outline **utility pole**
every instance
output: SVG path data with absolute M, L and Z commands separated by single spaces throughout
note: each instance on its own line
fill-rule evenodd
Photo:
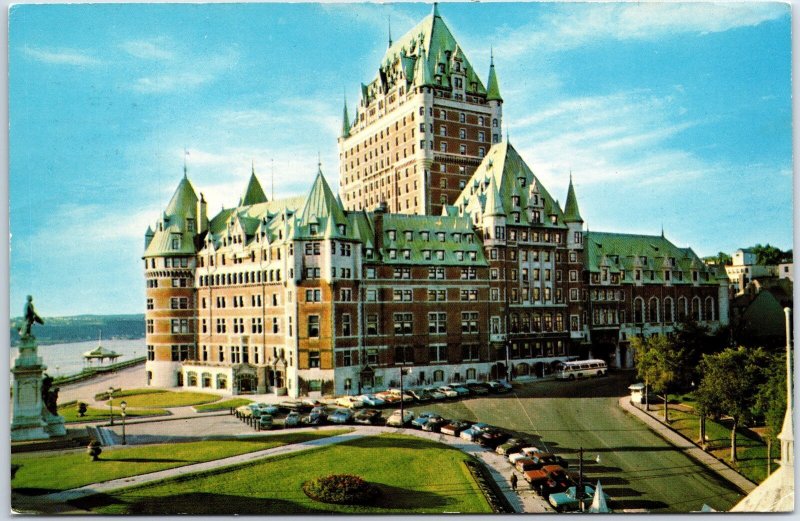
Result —
M 583 472 L 583 449 L 584 448 L 580 447 L 579 452 L 579 480 L 576 491 L 576 499 L 578 500 L 581 512 L 583 512 L 585 507 L 584 502 L 584 495 Z

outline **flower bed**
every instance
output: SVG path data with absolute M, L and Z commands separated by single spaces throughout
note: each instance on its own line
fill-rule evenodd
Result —
M 313 479 L 303 484 L 303 491 L 309 497 L 315 500 L 327 503 L 344 504 L 369 504 L 379 493 L 378 489 L 358 476 L 346 474 L 336 474 Z

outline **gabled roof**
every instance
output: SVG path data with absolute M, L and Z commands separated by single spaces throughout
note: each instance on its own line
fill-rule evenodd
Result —
M 246 189 L 239 206 L 250 206 L 256 204 L 267 202 L 267 198 L 260 184 L 255 175 L 254 169 L 253 169 Z
M 535 193 L 539 201 L 537 207 L 541 208 L 545 218 L 535 225 L 547 228 L 566 228 L 563 211 L 511 144 L 507 140 L 492 146 L 453 205 L 463 214 L 467 213 L 492 215 L 488 212 L 501 212 L 508 217 L 511 212 L 518 212 L 520 216 L 520 225 L 530 224 L 526 210 L 531 197 L 530 188 L 532 184 L 536 186 Z M 548 218 L 549 214 L 556 217 L 555 224 Z M 496 195 L 491 193 L 490 186 L 496 187 Z M 518 198 L 518 205 L 513 204 L 514 198 Z

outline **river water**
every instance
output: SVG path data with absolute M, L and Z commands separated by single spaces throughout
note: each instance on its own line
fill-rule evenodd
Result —
M 95 360 L 88 364 L 84 362 L 83 353 L 95 349 L 98 344 L 97 340 L 81 342 L 46 345 L 38 347 L 38 354 L 42 359 L 47 368 L 46 372 L 52 377 L 72 375 L 80 372 L 84 367 L 99 366 L 100 362 Z M 115 362 L 121 362 L 146 355 L 145 338 L 139 339 L 116 339 L 102 340 L 104 349 L 114 351 L 121 355 Z M 10 349 L 11 367 L 14 365 L 14 361 L 18 355 L 18 349 L 14 347 Z M 102 364 L 110 364 L 107 358 Z

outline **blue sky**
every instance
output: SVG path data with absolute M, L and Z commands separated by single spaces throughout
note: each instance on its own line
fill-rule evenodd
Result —
M 337 138 L 344 94 L 353 113 L 361 83 L 371 81 L 387 44 L 389 19 L 396 39 L 431 11 L 431 5 L 207 4 L 17 5 L 10 11 L 9 34 L 10 202 L 10 314 L 18 315 L 26 294 L 34 294 L 41 315 L 144 312 L 143 232 L 158 216 L 182 175 L 185 146 L 190 180 L 209 202 L 210 213 L 234 204 L 244 189 L 252 160 L 269 197 L 272 164 L 276 197 L 305 192 L 313 181 L 318 155 L 330 184 L 338 187 Z M 764 242 L 786 249 L 792 247 L 791 50 L 789 5 L 780 4 L 443 4 L 439 11 L 485 82 L 492 47 L 511 141 L 546 186 L 563 203 L 571 170 L 583 218 L 591 230 L 659 234 L 663 223 L 667 238 L 704 256 Z

